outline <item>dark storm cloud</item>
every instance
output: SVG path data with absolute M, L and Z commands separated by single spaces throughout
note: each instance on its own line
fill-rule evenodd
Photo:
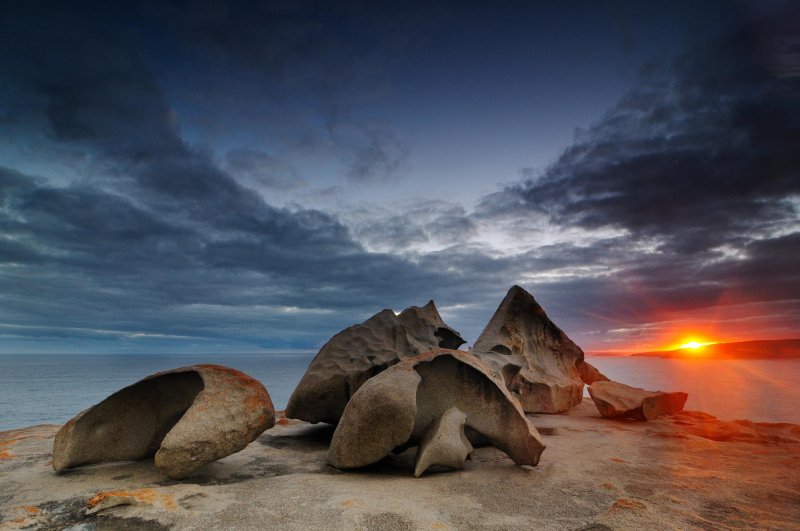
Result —
M 771 26 L 754 25 L 722 41 L 686 54 L 667 72 L 650 72 L 643 84 L 631 92 L 594 127 L 577 135 L 576 143 L 541 175 L 511 188 L 508 192 L 525 206 L 547 214 L 557 224 L 573 224 L 592 229 L 605 226 L 628 229 L 635 238 L 657 237 L 663 245 L 681 252 L 698 252 L 713 248 L 797 215 L 796 206 L 786 200 L 800 191 L 800 76 L 776 77 L 766 64 L 775 52 L 758 46 Z M 800 42 L 796 19 L 779 22 L 795 31 L 789 36 L 797 46 Z
M 319 151 L 333 150 L 344 165 L 343 177 L 358 183 L 395 179 L 404 167 L 408 152 L 406 144 L 396 133 L 391 123 L 383 117 L 353 114 L 353 107 L 387 90 L 387 50 L 390 54 L 405 46 L 405 33 L 419 26 L 432 8 L 418 5 L 419 11 L 353 2 L 248 2 L 235 5 L 217 5 L 205 1 L 148 6 L 140 9 L 145 20 L 166 29 L 173 42 L 189 55 L 202 57 L 202 68 L 212 74 L 197 80 L 208 93 L 218 95 L 205 103 L 216 104 L 235 93 L 233 106 L 243 106 L 239 92 L 251 90 L 225 74 L 233 68 L 246 73 L 255 89 L 251 97 L 270 100 L 282 107 L 287 116 L 278 119 L 283 128 L 281 142 Z M 309 111 L 318 114 L 308 125 L 292 132 L 298 123 L 307 120 Z M 267 120 L 276 119 L 275 113 L 267 113 Z
M 629 307 L 631 316 L 637 314 L 635 298 L 645 295 L 651 305 L 675 309 L 709 306 L 735 292 L 735 302 L 794 299 L 800 297 L 800 267 L 796 243 L 800 220 L 800 77 L 793 69 L 774 69 L 774 64 L 786 65 L 785 52 L 800 46 L 800 22 L 794 9 L 790 16 L 771 18 L 749 26 L 724 39 L 691 50 L 668 68 L 649 68 L 638 85 L 589 130 L 576 133 L 575 143 L 540 175 L 527 170 L 527 179 L 483 200 L 478 217 L 507 220 L 540 215 L 556 226 L 623 231 L 612 250 L 602 248 L 608 239 L 591 246 L 609 267 L 608 286 L 619 284 L 617 293 L 605 294 L 610 305 L 619 308 Z M 640 320 L 647 320 L 648 312 L 642 310 Z
M 442 275 L 393 256 L 367 253 L 335 218 L 320 211 L 279 209 L 270 205 L 215 164 L 208 150 L 187 145 L 178 133 L 170 107 L 157 81 L 112 14 L 52 13 L 45 9 L 8 18 L 2 28 L 4 53 L 3 79 L 19 97 L 10 102 L 20 123 L 42 124 L 52 144 L 74 146 L 95 162 L 91 177 L 61 187 L 5 167 L 2 171 L 0 226 L 4 227 L 0 250 L 3 320 L 23 333 L 38 334 L 36 326 L 44 323 L 55 330 L 115 330 L 135 335 L 143 328 L 147 334 L 249 338 L 279 345 L 307 345 L 321 333 L 303 324 L 303 315 L 318 315 L 314 324 L 338 328 L 388 305 L 406 306 L 443 292 L 449 283 Z M 253 171 L 253 153 L 232 153 L 227 160 L 233 171 Z M 379 152 L 358 163 L 359 178 L 367 178 L 372 165 L 391 164 Z M 231 325 L 226 308 L 241 308 L 240 322 L 262 322 L 267 331 Z M 366 143 L 381 143 L 380 134 Z M 207 308 L 197 316 L 192 308 Z M 272 330 L 278 337 L 264 339 Z

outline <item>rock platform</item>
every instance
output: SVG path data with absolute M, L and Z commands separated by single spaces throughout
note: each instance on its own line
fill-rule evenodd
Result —
M 537 467 L 520 467 L 494 447 L 476 447 L 463 469 L 452 471 L 429 469 L 422 478 L 414 478 L 414 448 L 361 470 L 342 472 L 324 464 L 334 427 L 279 418 L 277 424 L 239 452 L 202 467 L 182 480 L 170 480 L 156 468 L 152 460 L 94 465 L 55 474 L 51 465 L 53 437 L 60 426 L 46 425 L 0 433 L 0 529 L 240 529 L 259 528 L 282 529 L 592 529 L 791 529 L 800 523 L 800 425 L 720 421 L 706 414 L 686 411 L 645 423 L 602 418 L 589 398 L 562 415 L 529 415 L 548 447 Z

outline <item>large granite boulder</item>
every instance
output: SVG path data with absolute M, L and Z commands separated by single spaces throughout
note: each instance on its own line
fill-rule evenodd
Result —
M 552 322 L 530 293 L 515 285 L 510 289 L 470 352 L 478 357 L 502 379 L 507 387 L 519 400 L 526 413 L 560 413 L 581 402 L 583 393 L 583 383 L 578 365 L 584 363 L 584 353 L 563 331 Z
M 522 465 L 536 465 L 545 447 L 536 429 L 525 415 L 518 403 L 505 388 L 478 359 L 466 352 L 446 349 L 438 349 L 400 362 L 367 381 L 353 396 L 347 406 L 334 433 L 328 453 L 328 463 L 339 469 L 358 468 L 377 462 L 398 448 L 405 448 L 419 444 L 429 427 L 455 407 L 466 416 L 463 427 L 468 427 L 486 438 L 493 445 L 506 453 L 516 463 Z M 451 441 L 452 446 L 464 445 L 463 431 L 448 429 L 450 436 L 459 439 Z M 454 419 L 444 419 L 447 426 Z
M 465 342 L 458 333 L 444 323 L 435 306 L 431 300 L 425 307 L 410 307 L 398 315 L 387 309 L 374 315 L 364 322 L 350 327 L 338 333 L 324 345 L 312 362 L 291 396 L 286 409 L 286 417 L 314 423 L 325 422 L 334 424 L 338 422 L 349 400 L 368 379 L 402 360 L 436 348 L 456 348 Z
M 58 472 L 83 465 L 109 461 L 139 460 L 155 456 L 155 466 L 173 478 L 182 478 L 201 466 L 241 450 L 265 430 L 274 425 L 275 413 L 269 394 L 261 383 L 236 370 L 216 365 L 197 365 L 154 374 L 117 392 L 68 421 L 56 434 L 53 450 L 53 467 Z
M 663 415 L 673 414 L 682 411 L 689 394 L 682 392 L 665 392 L 657 391 L 653 392 L 612 381 L 597 381 L 589 386 L 589 394 L 603 417 L 611 417 L 629 418 L 637 420 L 651 420 Z

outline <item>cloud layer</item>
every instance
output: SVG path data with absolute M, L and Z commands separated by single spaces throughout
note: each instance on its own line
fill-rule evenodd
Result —
M 372 29 L 354 39 L 349 29 L 372 27 L 346 18 L 353 11 L 322 4 L 319 9 L 268 6 L 239 11 L 197 4 L 180 18 L 171 6 L 150 6 L 131 13 L 76 4 L 72 10 L 25 8 L 0 20 L 0 47 L 15 52 L 0 57 L 0 134 L 6 147 L 0 150 L 0 340 L 4 350 L 114 350 L 315 348 L 336 331 L 385 307 L 399 309 L 435 298 L 452 324 L 474 338 L 512 282 L 530 288 L 565 329 L 595 350 L 661 342 L 691 315 L 709 333 L 743 321 L 773 337 L 800 327 L 800 118 L 796 20 L 789 18 L 755 25 L 683 56 L 674 65 L 654 69 L 542 173 L 523 169 L 524 179 L 480 200 L 474 211 L 442 198 L 397 200 L 390 187 L 380 201 L 322 209 L 301 204 L 304 192 L 325 190 L 331 182 L 315 182 L 296 168 L 298 158 L 335 162 L 343 189 L 401 180 L 409 148 L 385 119 L 362 113 L 359 101 L 380 90 L 384 79 L 375 57 L 359 52 L 359 39 L 371 40 L 389 20 L 409 29 L 419 21 L 381 12 Z M 242 118 L 242 135 L 286 133 L 263 149 L 202 140 L 224 125 L 218 118 L 201 119 L 203 105 L 216 104 L 214 116 L 236 115 L 237 98 L 243 107 L 277 123 L 274 129 L 248 129 L 255 120 Z M 194 61 L 210 69 L 190 92 Z M 382 41 L 386 51 L 407 45 L 399 32 Z M 295 192 L 293 207 L 278 206 L 271 196 Z M 234 76 L 247 71 L 247 83 Z

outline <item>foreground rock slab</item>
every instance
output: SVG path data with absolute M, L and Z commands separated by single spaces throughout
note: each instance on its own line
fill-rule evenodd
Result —
M 708 415 L 684 411 L 649 422 L 611 422 L 602 418 L 589 398 L 562 415 L 540 415 L 533 418 L 547 444 L 546 459 L 536 468 L 516 466 L 496 447 L 476 447 L 462 469 L 417 480 L 407 472 L 414 467 L 414 448 L 355 473 L 343 473 L 324 464 L 333 429 L 327 424 L 311 425 L 298 421 L 279 422 L 243 450 L 205 466 L 180 482 L 170 481 L 148 460 L 75 470 L 61 475 L 53 474 L 49 464 L 56 427 L 39 427 L 0 433 L 0 445 L 12 442 L 13 458 L 0 460 L 0 529 L 142 529 L 199 530 L 262 529 L 290 530 L 385 529 L 428 530 L 539 529 L 547 531 L 587 529 L 796 529 L 800 516 L 800 425 L 722 421 Z M 109 491 L 134 491 L 153 488 L 155 503 L 120 505 L 87 517 L 84 510 L 97 495 Z M 707 426 L 714 425 L 713 438 L 725 432 L 725 441 L 708 439 Z
M 53 447 L 53 468 L 59 472 L 71 468 L 100 462 L 138 460 L 155 456 L 156 467 L 173 478 L 183 478 L 201 466 L 241 450 L 265 430 L 274 425 L 275 413 L 269 394 L 261 383 L 236 370 L 216 365 L 196 365 L 155 374 L 117 392 L 68 421 L 57 433 Z
M 428 428 L 455 407 L 466 416 L 465 425 L 483 436 L 494 446 L 506 453 L 516 464 L 536 466 L 545 447 L 534 425 L 526 418 L 518 403 L 477 358 L 465 352 L 455 350 L 439 349 L 403 361 L 367 381 L 350 400 L 334 433 L 326 461 L 333 466 L 342 469 L 359 468 L 378 462 L 396 449 L 417 445 Z
M 605 417 L 612 417 L 629 418 L 637 420 L 651 420 L 663 415 L 670 415 L 682 410 L 688 397 L 688 393 L 678 392 L 665 392 L 657 391 L 653 392 L 612 381 L 597 381 L 589 386 L 589 393 L 599 412 Z
M 489 366 L 515 395 L 526 413 L 561 413 L 581 402 L 583 393 L 583 383 L 578 365 L 584 363 L 584 353 L 566 334 L 551 321 L 532 295 L 519 286 L 512 286 L 470 352 Z M 595 369 L 589 365 L 583 371 L 587 378 L 605 378 Z
M 444 323 L 435 306 L 431 300 L 425 307 L 410 307 L 397 315 L 391 310 L 384 310 L 374 315 L 363 323 L 352 326 L 338 333 L 324 345 L 312 362 L 291 396 L 286 411 L 287 417 L 314 423 L 323 422 L 334 424 L 338 422 L 349 400 L 368 379 L 402 360 L 436 348 L 457 348 L 465 342 L 458 333 Z

